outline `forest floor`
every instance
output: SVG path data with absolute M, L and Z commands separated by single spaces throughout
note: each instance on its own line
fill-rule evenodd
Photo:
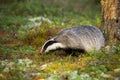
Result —
M 38 54 L 38 51 L 44 43 L 46 41 L 51 38 L 55 35 L 61 30 L 72 26 L 87 24 L 88 25 L 94 25 L 98 27 L 99 29 L 100 25 L 100 5 L 92 0 L 91 1 L 87 0 L 65 0 L 68 1 L 74 1 L 69 3 L 69 5 L 66 5 L 66 3 L 60 2 L 53 2 L 57 0 L 53 0 L 52 4 L 53 3 L 56 3 L 51 5 L 52 0 L 51 1 L 47 0 L 46 4 L 44 4 L 44 0 L 36 0 L 34 1 L 30 0 L 33 2 L 21 2 L 23 1 L 17 2 L 2 4 L 0 6 L 1 13 L 0 11 L 0 80 L 120 80 L 120 46 L 112 46 L 106 45 L 104 48 L 97 52 L 91 51 L 93 52 L 87 53 L 81 53 L 75 52 L 75 53 L 74 57 L 72 54 L 67 54 L 63 51 L 60 51 L 50 52 L 46 54 Z M 86 3 L 87 1 L 87 5 L 86 7 Z
M 29 79 L 36 80 L 45 80 L 43 79 L 52 80 L 94 80 L 106 80 L 108 79 L 113 80 L 120 79 L 120 56 L 119 52 L 113 53 L 107 53 L 103 50 L 104 51 L 95 52 L 91 52 L 94 53 L 94 54 L 76 53 L 78 55 L 74 56 L 70 55 L 71 54 L 65 55 L 66 54 L 62 51 L 57 51 L 52 53 L 44 54 L 43 55 L 37 54 L 38 48 L 36 48 L 27 44 L 21 45 L 21 40 L 17 39 L 11 34 L 1 29 L 0 30 L 0 49 L 0 66 L 0 79 L 2 80 L 6 80 L 10 79 L 15 80 L 19 79 L 20 80 L 31 80 Z

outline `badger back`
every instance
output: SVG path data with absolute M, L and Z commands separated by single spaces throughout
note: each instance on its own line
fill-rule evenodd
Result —
M 78 49 L 82 49 L 88 52 L 88 51 L 93 50 L 93 49 L 98 50 L 102 47 L 104 46 L 104 37 L 102 33 L 98 28 L 91 26 L 77 26 L 79 27 L 74 27 L 67 29 L 64 30 L 57 34 L 58 35 L 54 37 L 55 40 L 59 42 L 60 42 L 66 46 L 66 48 L 70 48 L 74 49 L 72 48 Z

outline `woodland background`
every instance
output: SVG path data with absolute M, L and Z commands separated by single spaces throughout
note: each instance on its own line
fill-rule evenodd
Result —
M 80 53 L 76 53 L 76 56 L 69 55 L 64 53 L 64 51 L 61 51 L 51 52 L 47 54 L 41 55 L 37 54 L 37 53 L 39 49 L 44 43 L 46 41 L 55 35 L 61 30 L 72 26 L 85 25 L 92 25 L 96 26 L 100 29 L 101 21 L 101 9 L 100 0 L 0 0 L 0 80 L 119 80 L 120 78 L 120 46 L 107 46 L 98 52 L 94 52 L 94 51 L 88 54 Z

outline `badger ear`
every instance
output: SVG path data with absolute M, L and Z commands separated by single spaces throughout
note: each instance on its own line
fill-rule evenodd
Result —
M 40 49 L 40 53 L 44 53 L 48 46 L 49 46 L 53 44 L 58 42 L 54 40 L 47 40 L 49 41 L 45 42 L 44 46 L 43 44 L 41 51 Z

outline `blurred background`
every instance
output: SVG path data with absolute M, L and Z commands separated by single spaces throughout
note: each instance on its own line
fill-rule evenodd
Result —
M 99 27 L 100 25 L 100 0 L 0 0 L 0 28 L 8 32 L 12 35 L 12 37 L 19 39 L 28 44 L 36 46 L 41 46 L 41 43 L 42 45 L 44 41 L 50 38 L 57 33 L 62 29 L 68 27 L 76 26 L 81 25 L 93 25 Z
M 118 54 L 120 51 L 120 47 L 117 47 L 113 46 L 109 48 L 109 45 L 107 49 L 111 49 L 111 51 L 110 52 L 106 51 L 103 49 L 97 52 L 90 52 L 90 54 L 85 54 L 77 53 L 76 51 L 76 56 L 75 56 L 64 54 L 64 51 L 61 51 L 51 52 L 47 54 L 39 55 L 37 53 L 38 51 L 45 42 L 46 41 L 54 36 L 60 31 L 65 28 L 81 25 L 91 25 L 95 26 L 99 28 L 101 24 L 101 15 L 100 0 L 0 0 L 0 80 L 119 80 L 120 72 L 120 55 Z

